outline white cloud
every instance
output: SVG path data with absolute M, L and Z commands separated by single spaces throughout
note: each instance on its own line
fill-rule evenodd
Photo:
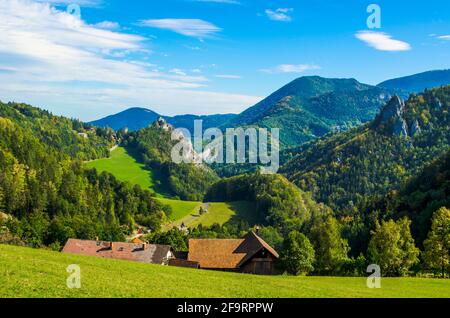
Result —
M 213 24 L 209 22 L 199 19 L 155 19 L 153 20 L 143 20 L 139 22 L 139 25 L 144 26 L 157 28 L 169 30 L 186 36 L 198 38 L 203 38 L 208 37 L 212 35 L 221 31 L 221 29 Z
M 199 51 L 202 49 L 198 46 L 185 46 L 187 49 L 195 51 Z
M 358 31 L 355 35 L 356 38 L 364 42 L 369 46 L 382 51 L 406 51 L 412 49 L 409 43 L 403 41 L 392 39 L 391 35 L 382 32 L 370 31 Z
M 267 69 L 261 69 L 260 71 L 267 73 L 273 74 L 280 73 L 302 73 L 311 70 L 315 70 L 320 69 L 320 67 L 316 65 L 312 64 L 280 64 L 280 65 Z
M 148 39 L 138 36 L 99 28 L 88 24 L 76 17 L 56 9 L 48 4 L 27 0 L 0 0 L 0 99 L 26 102 L 49 109 L 53 112 L 89 120 L 108 114 L 125 106 L 147 105 L 164 114 L 171 114 L 188 112 L 199 114 L 238 111 L 257 102 L 259 97 L 208 91 L 201 90 L 209 80 L 205 77 L 164 71 L 146 59 L 142 60 L 135 58 L 141 55 L 149 55 L 150 51 L 146 46 Z
M 101 21 L 103 22 L 96 23 L 94 26 L 101 29 L 107 29 L 112 30 L 119 29 L 120 27 L 119 23 L 110 21 Z
M 238 75 L 226 74 L 218 74 L 220 75 L 216 75 L 214 76 L 218 78 L 229 79 L 239 79 L 242 77 Z
M 450 40 L 450 35 L 440 35 L 442 36 L 437 36 L 438 39 L 445 40 Z
M 184 76 L 188 75 L 183 71 L 181 69 L 176 68 L 172 69 L 168 72 L 183 76 Z
M 293 9 L 291 8 L 279 8 L 274 11 L 269 9 L 266 9 L 265 12 L 269 19 L 276 21 L 279 21 L 288 22 L 292 21 L 292 17 L 288 15 L 288 13 L 293 11 Z

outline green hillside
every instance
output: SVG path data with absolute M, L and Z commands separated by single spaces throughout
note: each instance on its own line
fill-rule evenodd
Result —
M 370 123 L 345 132 L 325 137 L 296 150 L 294 157 L 280 171 L 303 190 L 311 191 L 317 201 L 326 203 L 336 211 L 354 210 L 353 205 L 365 204 L 373 195 L 384 196 L 389 190 L 396 189 L 410 177 L 419 173 L 424 166 L 437 158 L 449 149 L 450 141 L 450 86 L 427 91 L 420 95 L 413 95 L 405 102 L 395 97 L 385 106 L 375 120 Z
M 144 163 L 147 167 L 153 170 L 160 171 L 171 192 L 179 198 L 188 201 L 201 201 L 204 195 L 211 184 L 218 180 L 218 176 L 205 164 L 198 165 L 190 163 L 175 163 L 172 159 L 172 152 L 173 148 L 178 142 L 172 139 L 172 135 L 173 127 L 162 119 L 148 127 L 135 132 L 125 133 L 122 136 L 122 143 L 127 149 L 131 149 L 138 159 Z M 189 155 L 195 156 L 193 151 Z
M 181 219 L 193 213 L 197 213 L 199 208 L 200 207 L 202 203 L 198 201 L 185 201 L 173 199 L 163 198 L 158 197 L 158 200 L 163 203 L 170 206 L 172 209 L 172 213 L 170 216 L 170 220 L 172 221 L 176 221 Z
M 157 194 L 157 199 L 162 203 L 168 205 L 172 208 L 172 213 L 169 217 L 171 223 L 165 227 L 168 228 L 180 225 L 183 223 L 189 227 L 194 227 L 200 224 L 206 226 L 210 226 L 216 223 L 221 225 L 233 219 L 245 219 L 251 224 L 255 224 L 256 222 L 253 212 L 252 204 L 246 202 L 224 203 L 222 202 L 209 204 L 208 212 L 201 216 L 199 214 L 199 209 L 203 202 L 196 201 L 185 201 L 166 197 L 169 191 L 166 187 L 162 186 L 164 181 L 160 174 L 155 170 L 148 169 L 144 164 L 139 162 L 128 150 L 123 147 L 118 147 L 111 151 L 110 157 L 91 161 L 85 163 L 87 168 L 94 168 L 99 172 L 106 171 L 114 175 L 118 180 L 140 185 L 144 189 L 148 189 Z
M 177 200 L 165 197 L 169 192 L 161 175 L 158 171 L 149 169 L 142 163 L 137 160 L 128 150 L 123 147 L 118 147 L 111 151 L 109 158 L 104 158 L 84 163 L 87 168 L 94 168 L 99 172 L 106 171 L 114 175 L 120 181 L 127 181 L 133 184 L 138 184 L 144 189 L 148 189 L 156 194 L 158 200 L 164 204 L 169 205 L 172 209 L 171 220 L 178 220 L 196 211 L 202 202 Z
M 450 297 L 450 280 L 415 278 L 382 278 L 382 289 L 370 289 L 366 287 L 366 278 L 269 276 L 261 276 L 162 266 L 65 254 L 55 252 L 11 246 L 0 245 L 0 297 L 173 297 L 282 297 Z M 65 269 L 71 264 L 78 264 L 81 270 L 81 289 L 69 289 L 66 285 L 68 274 Z
M 338 79 L 324 78 L 317 76 L 305 76 L 292 81 L 263 100 L 223 125 L 223 128 L 239 126 L 253 126 L 269 128 L 280 128 L 281 144 L 285 146 L 295 146 L 324 135 L 330 131 L 339 130 L 344 130 L 356 125 L 373 119 L 382 105 L 389 99 L 393 92 L 389 89 L 363 84 L 354 79 Z
M 217 224 L 222 225 L 228 222 L 237 222 L 240 220 L 245 220 L 251 225 L 253 225 L 263 221 L 261 219 L 258 215 L 255 206 L 253 203 L 246 201 L 238 201 L 234 202 L 215 202 L 200 204 L 190 213 L 181 218 L 172 218 L 177 221 L 171 223 L 169 227 L 178 226 L 182 224 L 190 228 L 196 227 L 201 224 L 207 227 Z M 206 212 L 202 214 L 199 212 L 201 205 Z
M 122 147 L 118 147 L 110 152 L 110 158 L 104 158 L 87 162 L 86 165 L 87 168 L 94 168 L 99 172 L 106 171 L 112 173 L 119 181 L 127 181 L 133 184 L 138 184 L 144 189 L 148 189 L 153 190 L 155 183 L 155 172 L 145 169 L 144 164 L 140 163 L 126 151 L 126 149 Z
M 399 191 L 410 178 L 418 175 L 425 167 L 448 151 L 450 144 L 450 86 L 429 90 L 419 95 L 412 94 L 408 100 L 404 102 L 395 96 L 386 104 L 374 121 L 346 132 L 330 135 L 310 143 L 296 150 L 293 158 L 279 171 L 303 190 L 312 193 L 314 199 L 330 206 L 334 213 L 345 225 L 344 232 L 350 243 L 352 255 L 356 257 L 367 249 L 367 244 L 376 220 L 409 216 L 413 222 L 412 226 L 414 238 L 419 245 L 428 231 L 431 214 L 439 207 L 446 206 L 445 195 L 442 191 L 429 191 L 433 198 L 428 200 L 419 192 L 411 193 L 414 198 L 409 198 L 417 206 L 403 208 L 378 204 L 391 192 Z M 421 213 L 422 201 L 434 201 L 434 205 L 418 218 L 410 213 Z M 394 210 L 406 210 L 411 212 L 397 214 Z M 438 174 L 434 177 L 440 179 L 442 175 Z
M 153 230 L 159 229 L 161 223 L 165 218 L 165 207 L 154 199 L 149 192 L 119 181 L 109 173 L 96 174 L 94 170 L 83 169 L 82 161 L 106 156 L 116 137 L 109 130 L 97 129 L 63 117 L 54 116 L 47 112 L 27 105 L 10 103 L 6 104 L 0 103 L 0 211 L 8 216 L 6 234 L 0 233 L 0 240 L 25 242 L 35 247 L 52 245 L 56 248 L 72 237 L 91 239 L 97 237 L 122 241 L 131 231 L 135 220 Z

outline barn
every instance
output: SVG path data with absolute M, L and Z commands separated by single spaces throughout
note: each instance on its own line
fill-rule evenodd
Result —
M 278 253 L 260 237 L 255 232 L 251 232 L 241 239 L 189 239 L 189 251 L 187 257 L 187 261 L 198 263 L 200 268 L 205 269 L 229 271 L 257 274 L 264 274 L 268 275 L 274 273 L 274 263 L 279 257 Z
M 134 261 L 152 264 L 168 265 L 170 259 L 174 259 L 174 254 L 172 248 L 167 245 L 151 244 L 141 243 L 137 244 L 133 243 L 113 242 L 109 242 L 93 240 L 87 240 L 69 239 L 62 250 L 63 253 L 69 253 L 82 255 L 125 260 Z

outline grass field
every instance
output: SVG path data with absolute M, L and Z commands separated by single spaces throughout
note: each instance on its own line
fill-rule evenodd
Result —
M 450 280 L 417 278 L 382 278 L 381 289 L 372 289 L 366 288 L 366 278 L 318 277 L 267 276 L 261 276 L 162 266 L 65 254 L 43 250 L 0 245 L 0 297 L 201 297 L 350 297 L 450 297 Z M 68 274 L 65 269 L 71 264 L 78 264 L 81 270 L 81 289 L 70 289 L 65 285 Z
M 87 162 L 85 164 L 87 168 L 95 168 L 98 172 L 106 171 L 112 173 L 119 181 L 127 181 L 133 184 L 138 184 L 143 188 L 153 190 L 155 177 L 155 172 L 145 169 L 144 164 L 139 162 L 122 147 L 118 147 L 111 151 L 109 158 L 104 158 Z
M 178 226 L 183 223 L 188 227 L 195 227 L 201 224 L 205 226 L 210 226 L 216 223 L 222 225 L 228 222 L 233 222 L 242 219 L 247 221 L 251 225 L 255 224 L 261 221 L 256 215 L 254 204 L 246 201 L 240 201 L 236 202 L 215 202 L 203 204 L 203 207 L 208 211 L 200 216 L 199 211 L 199 206 L 194 212 L 179 219 L 174 219 L 177 221 L 172 224 Z
M 106 171 L 112 174 L 118 179 L 122 181 L 127 181 L 131 183 L 140 185 L 142 188 L 147 189 L 153 192 L 157 195 L 157 199 L 166 204 L 172 207 L 173 213 L 171 217 L 172 220 L 178 220 L 194 212 L 196 208 L 200 207 L 201 202 L 184 201 L 167 198 L 170 192 L 164 184 L 165 182 L 158 172 L 146 169 L 144 164 L 137 161 L 133 155 L 123 147 L 118 147 L 110 152 L 110 157 L 91 161 L 85 163 L 87 168 L 96 168 L 97 172 Z
M 156 194 L 158 200 L 165 204 L 171 206 L 173 212 L 170 218 L 171 223 L 163 228 L 168 229 L 183 223 L 189 227 L 194 227 L 200 224 L 209 226 L 215 223 L 222 224 L 234 219 L 243 218 L 247 220 L 250 224 L 256 223 L 254 209 L 252 204 L 247 202 L 221 203 L 214 203 L 208 204 L 208 213 L 200 216 L 198 212 L 202 202 L 176 200 L 169 197 L 169 192 L 162 177 L 159 175 L 158 171 L 147 170 L 143 163 L 138 162 L 135 156 L 126 149 L 122 147 L 118 147 L 110 152 L 110 157 L 86 162 L 86 168 L 96 168 L 98 172 L 105 171 L 112 173 L 117 179 L 139 185 L 145 189 L 148 189 Z
M 199 208 L 202 204 L 201 202 L 193 201 L 184 201 L 165 198 L 158 198 L 161 202 L 167 205 L 171 206 L 173 212 L 170 216 L 170 220 L 172 221 L 176 221 L 181 219 L 189 215 L 197 213 Z

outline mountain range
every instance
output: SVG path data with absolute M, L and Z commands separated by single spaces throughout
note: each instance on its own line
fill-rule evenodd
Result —
M 203 129 L 207 129 L 212 127 L 216 127 L 238 115 L 232 114 L 202 115 L 202 116 L 188 114 L 184 115 L 170 116 L 165 116 L 157 113 L 149 109 L 140 107 L 133 107 L 113 115 L 108 116 L 104 118 L 90 122 L 93 125 L 103 127 L 109 127 L 115 130 L 126 128 L 130 131 L 135 131 L 147 127 L 156 121 L 159 117 L 163 117 L 169 124 L 175 127 L 185 128 L 192 132 L 194 128 L 194 120 L 203 120 Z
M 450 83 L 450 70 L 439 70 L 426 72 L 386 81 L 375 86 L 361 83 L 354 79 L 335 79 L 312 76 L 301 77 L 287 84 L 258 103 L 239 114 L 222 114 L 203 116 L 193 115 L 163 116 L 171 125 L 189 129 L 192 133 L 194 120 L 203 120 L 203 129 L 214 127 L 226 128 L 231 127 L 251 126 L 269 128 L 281 128 L 280 134 L 282 146 L 287 147 L 297 146 L 333 131 L 342 131 L 374 119 L 381 107 L 395 94 L 405 99 L 410 93 Z M 108 126 L 116 130 L 127 127 L 131 132 L 148 126 L 162 115 L 145 108 L 134 107 L 113 115 L 91 122 L 94 125 L 104 127 Z
M 385 81 L 376 86 L 391 89 L 398 89 L 403 90 L 407 92 L 413 92 L 417 93 L 430 88 L 446 85 L 450 83 L 450 69 L 445 70 L 437 70 L 429 71 L 417 74 L 404 77 L 397 78 Z
M 387 103 L 373 121 L 345 132 L 330 135 L 305 144 L 299 149 L 292 150 L 292 158 L 282 167 L 281 172 L 304 190 L 312 192 L 318 201 L 326 203 L 336 211 L 346 213 L 355 206 L 362 205 L 369 196 L 383 194 L 400 186 L 405 179 L 418 173 L 423 166 L 437 158 L 450 147 L 450 119 L 449 115 L 450 85 L 441 88 L 429 90 L 419 95 L 411 95 L 406 102 L 395 96 Z

